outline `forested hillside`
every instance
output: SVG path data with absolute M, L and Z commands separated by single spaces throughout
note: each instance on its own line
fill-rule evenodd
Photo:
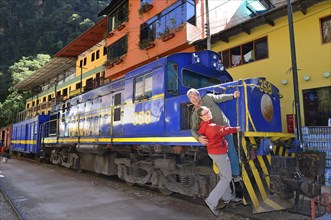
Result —
M 35 56 L 38 54 L 48 54 L 52 56 L 70 42 L 100 19 L 97 15 L 100 11 L 106 7 L 110 0 L 0 0 L 0 104 L 5 100 L 8 94 L 8 89 L 11 85 L 12 79 L 11 73 L 9 69 L 14 63 L 19 61 L 23 57 Z

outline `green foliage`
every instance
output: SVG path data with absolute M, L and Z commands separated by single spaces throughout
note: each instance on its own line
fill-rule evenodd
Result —
M 4 102 L 5 103 L 0 103 L 0 127 L 13 123 L 15 121 L 17 113 L 23 110 L 24 108 L 25 98 L 23 97 L 27 95 L 24 93 L 20 93 L 17 91 L 13 91 L 7 98 Z
M 37 54 L 49 54 L 52 56 L 99 20 L 97 14 L 107 6 L 110 0 L 60 0 L 25 1 L 11 0 L 0 0 L 0 55 L 0 72 L 3 72 L 0 76 L 0 102 L 4 100 L 8 94 L 8 89 L 12 83 L 12 75 L 8 68 L 23 57 L 28 58 Z M 19 66 L 24 74 L 31 69 L 27 70 Z M 15 74 L 15 83 L 19 77 L 19 74 Z
M 3 103 L 0 102 L 0 127 L 9 124 L 14 123 L 16 118 L 17 113 L 23 111 L 25 106 L 25 102 L 29 95 L 28 92 L 21 92 L 17 91 L 14 87 L 9 87 L 9 94 Z M 34 57 L 24 57 L 14 64 L 8 68 L 13 80 L 14 84 L 17 84 L 32 73 L 40 68 L 48 62 L 52 58 L 46 54 L 39 54 Z
M 48 62 L 51 58 L 49 55 L 45 54 L 38 54 L 35 58 L 33 57 L 23 57 L 17 62 L 13 65 L 9 67 L 9 70 L 12 76 L 13 83 L 14 85 L 18 83 L 28 76 L 30 75 Z
M 77 21 L 81 20 L 81 16 L 75 13 L 74 14 L 73 13 L 69 19 L 69 22 L 73 23 L 77 23 Z
M 87 18 L 85 19 L 81 22 L 79 24 L 80 28 L 84 29 L 88 29 L 88 28 L 93 26 L 95 24 L 89 19 Z

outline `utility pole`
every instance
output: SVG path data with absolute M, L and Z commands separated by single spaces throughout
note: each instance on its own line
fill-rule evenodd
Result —
M 83 62 L 81 59 L 80 68 L 80 94 L 82 94 L 82 86 L 83 86 L 82 82 L 83 68 Z
M 211 43 L 210 28 L 209 16 L 209 12 L 208 1 L 210 0 L 205 0 L 206 12 L 206 24 L 205 24 L 207 39 L 207 50 L 210 50 L 211 48 Z
M 301 145 L 302 143 L 302 136 L 301 123 L 300 102 L 299 97 L 298 80 L 297 73 L 296 52 L 295 47 L 294 32 L 293 25 L 292 8 L 290 0 L 287 0 L 287 11 L 288 17 L 289 31 L 290 41 L 291 51 L 292 69 L 293 77 L 294 95 L 294 99 L 295 105 L 296 115 L 295 119 L 297 124 L 297 137 L 299 140 Z

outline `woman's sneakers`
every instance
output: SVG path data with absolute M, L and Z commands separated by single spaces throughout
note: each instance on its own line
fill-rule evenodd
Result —
M 240 182 L 242 180 L 241 176 L 232 176 L 232 181 L 235 182 Z
M 205 201 L 206 204 L 214 215 L 217 216 L 219 215 L 219 210 L 211 204 L 206 200 Z
M 233 194 L 232 194 L 230 198 L 231 199 L 225 200 L 224 201 L 225 204 L 229 204 L 230 202 L 241 203 L 242 201 L 242 199 L 237 197 Z

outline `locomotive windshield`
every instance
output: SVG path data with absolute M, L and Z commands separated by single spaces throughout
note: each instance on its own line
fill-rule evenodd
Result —
M 172 62 L 168 62 L 167 67 L 167 85 L 168 93 L 173 95 L 177 95 L 178 91 L 178 65 L 176 63 Z
M 183 86 L 189 87 L 192 88 L 199 88 L 211 86 L 216 85 L 221 83 L 222 82 L 218 79 L 207 76 L 191 71 L 187 69 L 183 69 L 183 81 L 182 79 Z

